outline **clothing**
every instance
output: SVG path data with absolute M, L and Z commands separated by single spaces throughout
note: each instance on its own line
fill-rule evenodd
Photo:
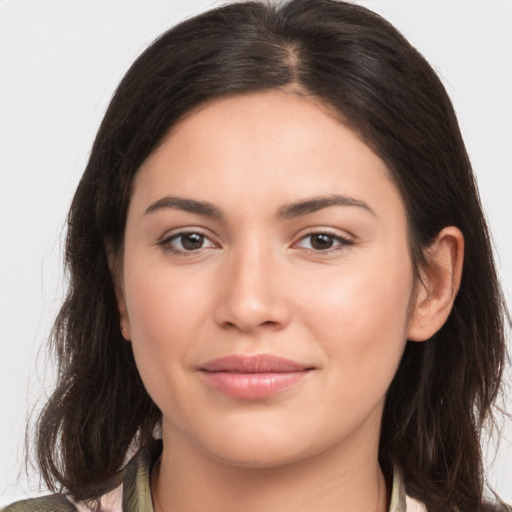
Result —
M 154 512 L 151 497 L 150 484 L 151 468 L 161 454 L 162 448 L 162 441 L 155 441 L 140 450 L 120 472 L 116 474 L 108 488 L 113 489 L 101 497 L 102 511 L 107 512 Z M 76 502 L 64 494 L 55 494 L 49 496 L 30 499 L 17 502 L 6 507 L 1 512 L 92 512 L 85 502 Z M 426 512 L 426 508 L 418 501 L 406 496 L 404 484 L 399 471 L 395 469 L 393 477 L 391 499 L 389 512 Z

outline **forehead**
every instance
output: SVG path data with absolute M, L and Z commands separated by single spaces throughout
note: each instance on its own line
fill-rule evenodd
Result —
M 146 203 L 157 200 L 164 193 L 214 202 L 238 203 L 240 209 L 249 204 L 257 204 L 259 208 L 275 203 L 295 200 L 299 197 L 327 194 L 393 193 L 397 194 L 385 163 L 350 129 L 322 104 L 309 97 L 281 91 L 268 91 L 232 96 L 210 101 L 191 111 L 171 129 L 157 149 L 146 159 L 135 178 L 134 199 L 143 199 Z

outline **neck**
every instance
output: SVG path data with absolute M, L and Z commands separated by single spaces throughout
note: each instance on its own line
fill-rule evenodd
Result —
M 232 512 L 243 510 L 247 512 L 296 512 L 304 509 L 310 512 L 352 511 L 385 512 L 389 503 L 385 480 L 377 460 L 376 450 L 358 451 L 357 456 L 349 450 L 328 450 L 313 457 L 275 467 L 253 468 L 235 466 L 205 455 L 187 444 L 187 440 L 173 438 L 174 443 L 164 442 L 164 451 L 152 474 L 152 493 L 155 512 L 174 512 L 186 510 L 190 512 Z

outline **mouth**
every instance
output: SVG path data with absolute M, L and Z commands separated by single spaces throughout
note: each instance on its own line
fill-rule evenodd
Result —
M 276 394 L 297 384 L 307 377 L 314 368 L 280 357 L 268 354 L 249 356 L 235 354 L 210 361 L 201 366 L 199 370 L 208 385 L 225 395 L 249 400 L 262 399 Z

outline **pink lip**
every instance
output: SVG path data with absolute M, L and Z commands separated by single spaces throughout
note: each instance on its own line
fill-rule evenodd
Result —
M 201 373 L 209 385 L 226 395 L 239 398 L 250 399 L 261 399 L 275 394 L 297 383 L 306 377 L 313 368 L 295 362 L 287 359 L 267 354 L 253 356 L 233 355 L 209 361 L 200 368 Z

